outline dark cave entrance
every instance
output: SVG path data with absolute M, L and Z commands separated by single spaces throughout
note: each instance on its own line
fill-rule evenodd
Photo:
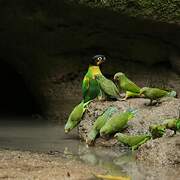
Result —
M 28 88 L 21 74 L 17 73 L 15 69 L 9 64 L 1 60 L 0 61 L 0 116 L 31 116 L 34 114 L 39 114 L 40 110 L 32 94 Z

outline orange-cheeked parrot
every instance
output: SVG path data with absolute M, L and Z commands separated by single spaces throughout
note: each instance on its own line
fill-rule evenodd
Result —
M 98 83 L 95 78 L 96 75 L 100 75 L 102 74 L 100 69 L 100 65 L 105 62 L 106 58 L 104 55 L 97 55 L 93 57 L 89 65 L 88 71 L 84 77 L 82 84 L 82 90 L 84 102 L 85 103 L 96 98 L 100 93 L 100 88 Z

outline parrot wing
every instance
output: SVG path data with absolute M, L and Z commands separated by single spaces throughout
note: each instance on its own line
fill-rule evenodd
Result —
M 99 81 L 100 85 L 100 86 L 105 93 L 111 96 L 118 97 L 119 97 L 119 91 L 116 86 L 111 80 L 106 79 L 104 80 Z
M 155 98 L 159 98 L 167 95 L 168 93 L 169 92 L 156 88 L 154 88 L 149 91 L 151 92 L 149 92 L 151 97 L 157 99 Z
M 85 76 L 83 80 L 82 87 L 83 98 L 85 99 L 88 93 L 89 88 L 90 84 L 90 81 L 89 77 Z
M 127 78 L 128 79 L 123 80 L 125 81 L 124 84 L 125 88 L 123 89 L 126 89 L 127 91 L 136 92 L 134 93 L 139 93 L 140 91 L 140 87 L 139 87 L 133 82 Z

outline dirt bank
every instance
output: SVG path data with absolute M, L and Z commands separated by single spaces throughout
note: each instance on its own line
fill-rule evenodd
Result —
M 93 173 L 98 173 L 103 172 L 100 168 L 89 166 L 91 165 L 86 165 L 80 162 L 75 160 L 71 160 L 63 158 L 60 156 L 51 155 L 40 153 L 24 152 L 18 151 L 0 150 L 0 179 L 9 179 L 7 180 L 14 179 L 12 180 L 17 179 L 17 180 L 24 179 L 40 179 L 45 180 L 49 179 L 58 180 L 83 180 L 93 178 Z
M 144 105 L 150 101 L 148 99 L 138 98 L 132 98 L 134 99 L 129 99 L 126 101 L 105 101 L 103 102 L 95 101 L 90 104 L 84 116 L 84 117 L 79 126 L 79 134 L 82 139 L 86 140 L 87 134 L 90 130 L 92 126 L 92 125 L 96 119 L 106 108 L 110 106 L 114 106 L 118 108 L 120 110 L 118 111 L 123 111 L 129 108 L 132 108 L 137 109 L 137 114 L 132 120 L 128 122 L 128 126 L 123 132 L 131 134 L 139 134 L 148 133 L 150 125 L 155 124 L 162 123 L 164 119 L 171 118 L 175 117 L 174 118 L 178 116 L 178 108 L 180 103 L 180 99 L 172 98 L 165 98 L 161 100 L 162 102 L 160 105 L 156 106 L 148 106 Z M 110 145 L 112 142 L 112 137 L 109 143 Z M 98 142 L 100 141 L 102 140 L 98 140 Z M 115 145 L 116 141 L 114 141 Z
M 155 165 L 164 165 L 162 166 L 172 165 L 179 166 L 180 164 L 180 137 L 178 134 L 177 136 L 171 137 L 165 137 L 153 140 L 150 141 L 140 147 L 137 153 L 137 159 L 141 161 Z
M 130 135 L 149 133 L 149 127 L 150 125 L 162 123 L 165 119 L 172 118 L 176 118 L 178 115 L 178 111 L 180 103 L 180 99 L 172 98 L 165 98 L 161 100 L 161 104 L 157 106 L 147 106 L 145 105 L 149 100 L 141 98 L 135 98 L 133 99 L 129 99 L 126 101 L 107 101 L 103 102 L 95 101 L 90 104 L 79 126 L 79 134 L 82 139 L 86 140 L 88 132 L 89 132 L 93 124 L 96 119 L 107 107 L 112 106 L 116 106 L 120 111 L 124 111 L 130 107 L 131 108 L 137 109 L 137 114 L 132 120 L 128 122 L 128 127 L 122 131 L 123 133 L 132 134 Z M 178 133 L 175 137 L 169 137 L 173 135 L 173 131 L 167 130 L 164 137 L 156 140 L 152 140 L 148 142 L 138 151 L 138 159 L 147 163 L 161 165 L 179 165 L 180 153 L 179 155 L 180 149 L 179 143 L 180 137 Z M 119 148 L 119 144 L 121 146 L 120 150 L 124 149 L 123 145 L 117 143 L 117 141 L 113 136 L 108 139 L 98 138 L 95 143 L 95 145 L 108 146 L 114 146 Z

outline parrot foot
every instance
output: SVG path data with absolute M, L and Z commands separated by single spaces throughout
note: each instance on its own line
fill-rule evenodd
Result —
M 127 99 L 127 97 L 125 97 L 119 100 L 123 101 L 126 101 Z
M 162 103 L 158 101 L 154 102 L 153 101 L 152 99 L 150 102 L 151 103 L 145 103 L 146 106 L 158 106 L 158 105 Z
M 117 98 L 117 101 L 121 101 L 123 99 L 121 98 Z
M 158 106 L 163 103 L 159 100 L 158 99 L 155 103 L 156 106 Z
M 107 98 L 102 96 L 98 96 L 98 100 L 101 101 L 106 101 Z
M 153 106 L 153 104 L 151 103 L 144 103 L 145 106 Z
M 158 101 L 157 101 L 155 102 L 153 102 L 146 105 L 148 106 L 158 106 L 162 103 Z

